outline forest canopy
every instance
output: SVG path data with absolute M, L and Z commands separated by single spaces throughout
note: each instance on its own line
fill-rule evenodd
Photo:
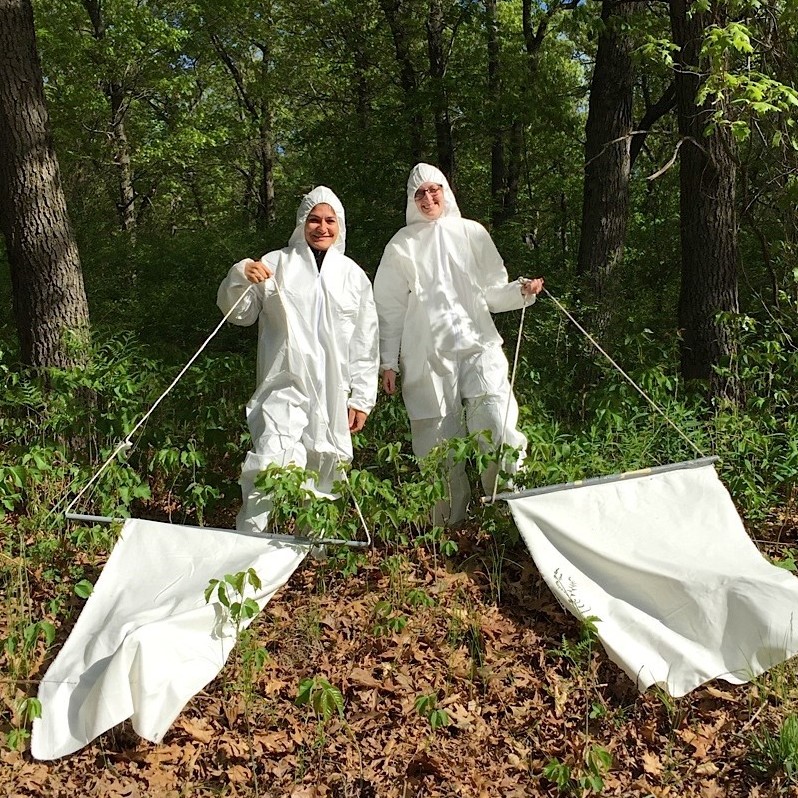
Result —
M 796 117 L 794 5 L 786 2 L 574 2 L 414 2 L 406 0 L 265 3 L 55 2 L 35 2 L 36 36 L 42 63 L 44 87 L 69 213 L 76 233 L 95 323 L 156 332 L 155 341 L 179 340 L 183 323 L 200 327 L 213 319 L 212 304 L 182 320 L 174 289 L 187 280 L 208 299 L 226 264 L 284 243 L 298 197 L 314 185 L 328 184 L 342 197 L 350 219 L 349 252 L 372 275 L 384 245 L 401 223 L 404 179 L 411 164 L 423 159 L 440 166 L 453 183 L 465 214 L 491 225 L 511 274 L 545 274 L 552 292 L 576 297 L 599 332 L 621 335 L 650 328 L 659 336 L 682 336 L 682 374 L 707 380 L 736 355 L 736 335 L 724 313 L 766 318 L 790 305 L 794 294 Z M 727 393 L 722 379 L 712 392 Z

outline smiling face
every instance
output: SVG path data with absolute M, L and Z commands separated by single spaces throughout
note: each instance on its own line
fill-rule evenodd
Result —
M 444 196 L 442 186 L 432 182 L 424 182 L 416 191 L 414 197 L 416 206 L 426 219 L 431 220 L 436 220 L 442 215 L 444 208 Z
M 332 207 L 325 203 L 320 203 L 312 208 L 305 222 L 304 229 L 305 238 L 308 244 L 313 248 L 320 251 L 327 251 L 335 242 L 339 233 L 339 226 L 337 217 Z

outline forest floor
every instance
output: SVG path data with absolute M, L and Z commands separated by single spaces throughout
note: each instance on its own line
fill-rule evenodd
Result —
M 309 557 L 259 616 L 219 677 L 190 701 L 160 745 L 145 742 L 124 723 L 75 754 L 53 762 L 35 762 L 27 751 L 0 750 L 0 796 L 68 798 L 176 798 L 184 796 L 290 796 L 294 798 L 409 798 L 413 796 L 522 796 L 591 795 L 699 798 L 759 798 L 798 795 L 783 768 L 770 774 L 751 765 L 756 737 L 778 729 L 781 721 L 798 707 L 798 663 L 794 660 L 743 686 L 714 681 L 677 700 L 654 688 L 641 694 L 584 629 L 558 605 L 522 546 L 498 559 L 491 538 L 474 528 L 460 532 L 458 555 L 444 560 L 419 547 L 373 551 L 357 574 L 346 577 Z M 321 676 L 341 692 L 344 707 L 326 717 L 296 702 L 301 681 Z M 795 546 L 797 524 L 784 518 L 757 534 Z M 35 664 L 30 694 L 57 646 Z M 32 579 L 33 603 L 44 604 Z M 56 643 L 69 631 L 61 628 Z

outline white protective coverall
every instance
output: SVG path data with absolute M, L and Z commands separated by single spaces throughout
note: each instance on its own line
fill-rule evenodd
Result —
M 494 447 L 501 441 L 521 451 L 516 462 L 503 464 L 504 471 L 515 472 L 525 454 L 526 438 L 517 428 L 518 408 L 508 382 L 508 364 L 491 313 L 514 310 L 533 303 L 535 296 L 523 298 L 520 281 L 509 282 L 503 261 L 487 231 L 479 223 L 462 218 L 451 188 L 441 170 L 424 163 L 414 166 L 407 183 L 407 225 L 396 233 L 386 247 L 373 284 L 380 325 L 381 370 L 402 372 L 402 396 L 410 419 L 414 454 L 422 458 L 439 442 L 471 432 L 490 430 Z M 450 502 L 435 508 L 435 523 L 459 523 L 465 516 L 470 490 L 463 463 L 449 470 Z M 443 186 L 444 208 L 440 218 L 430 222 L 416 206 L 415 193 L 424 182 Z M 493 492 L 495 465 L 481 476 L 485 492 Z
M 379 365 L 377 318 L 370 281 L 360 267 L 345 255 L 345 212 L 339 198 L 327 187 L 317 187 L 303 198 L 297 213 L 296 227 L 286 248 L 265 254 L 261 259 L 275 276 L 259 284 L 250 283 L 243 271 L 250 259 L 235 263 L 218 290 L 217 303 L 226 314 L 245 290 L 251 289 L 229 320 L 244 327 L 258 321 L 257 389 L 245 408 L 253 445 L 242 467 L 241 480 L 243 506 L 237 518 L 237 529 L 247 531 L 264 531 L 272 505 L 268 496 L 254 489 L 254 478 L 270 464 L 293 464 L 318 472 L 319 480 L 313 487 L 320 493 L 330 493 L 334 481 L 341 478 L 339 463 L 353 459 L 348 420 L 349 407 L 369 413 L 375 405 Z M 310 211 L 321 202 L 330 205 L 338 218 L 339 236 L 325 255 L 319 270 L 303 230 Z

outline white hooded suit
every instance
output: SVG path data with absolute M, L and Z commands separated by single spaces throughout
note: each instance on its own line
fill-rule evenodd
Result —
M 510 282 L 502 260 L 487 231 L 478 222 L 463 219 L 444 173 L 429 164 L 417 164 L 407 182 L 407 224 L 387 244 L 373 284 L 380 326 L 381 369 L 401 372 L 403 398 L 411 423 L 414 453 L 421 458 L 443 440 L 489 429 L 494 447 L 500 440 L 523 451 L 517 462 L 504 464 L 505 470 L 514 471 L 522 458 L 527 439 L 516 429 L 518 409 L 508 381 L 508 365 L 491 313 L 519 309 L 534 302 L 535 296 L 523 298 L 520 281 Z M 463 465 L 450 470 L 450 506 L 437 508 L 435 521 L 456 523 L 464 518 L 470 491 Z M 440 218 L 430 222 L 415 205 L 415 191 L 426 182 L 443 186 L 445 204 Z M 495 470 L 481 475 L 486 492 L 492 492 Z
M 346 233 L 344 209 L 338 197 L 327 187 L 318 187 L 304 197 L 297 213 L 296 227 L 286 248 L 265 254 L 261 259 L 273 272 L 273 277 L 255 285 L 243 274 L 249 259 L 235 263 L 218 290 L 217 303 L 225 314 L 251 285 L 251 289 L 229 320 L 244 327 L 258 321 L 259 331 L 256 391 L 247 405 L 247 420 L 253 443 L 242 468 L 241 484 L 244 503 L 237 519 L 237 529 L 260 532 L 267 526 L 271 505 L 269 497 L 254 489 L 254 478 L 271 463 L 283 466 L 292 463 L 319 473 L 316 489 L 329 494 L 335 479 L 340 478 L 339 461 L 348 462 L 353 457 L 348 421 L 349 407 L 369 413 L 375 404 L 378 374 L 377 319 L 370 282 L 358 265 L 344 254 Z M 340 236 L 325 254 L 320 270 L 305 238 L 304 226 L 311 209 L 322 202 L 331 206 L 337 215 Z

